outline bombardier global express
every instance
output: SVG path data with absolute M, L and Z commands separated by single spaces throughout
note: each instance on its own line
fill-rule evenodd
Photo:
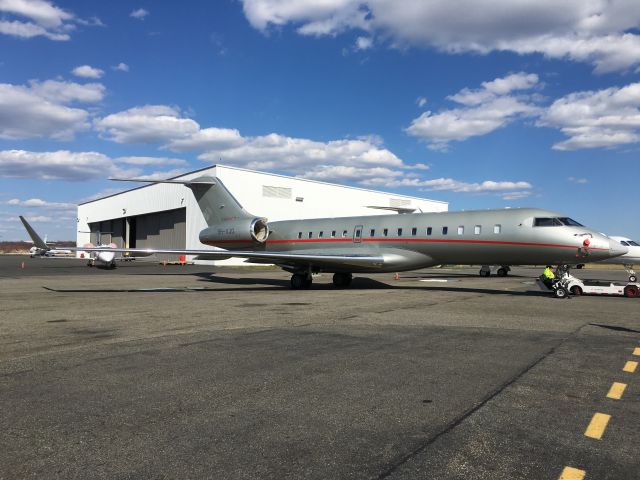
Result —
M 338 287 L 347 287 L 351 282 L 353 273 L 374 273 L 408 271 L 443 264 L 573 264 L 601 260 L 627 253 L 626 247 L 562 215 L 545 210 L 525 208 L 458 212 L 425 213 L 307 219 L 270 222 L 265 218 L 253 215 L 245 210 L 217 177 L 204 176 L 189 180 L 173 180 L 155 181 L 128 179 L 123 181 L 182 184 L 192 190 L 208 226 L 199 235 L 200 242 L 218 249 L 151 249 L 92 247 L 77 247 L 76 251 L 178 254 L 195 255 L 197 259 L 222 259 L 232 257 L 246 258 L 248 262 L 276 264 L 291 274 L 292 289 L 309 288 L 313 273 L 324 272 L 333 273 L 333 284 Z M 537 224 L 557 221 L 556 228 L 540 228 Z

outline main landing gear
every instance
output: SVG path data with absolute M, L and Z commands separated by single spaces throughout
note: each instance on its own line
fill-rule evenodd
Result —
M 340 288 L 346 288 L 351 284 L 352 280 L 352 273 L 344 273 L 340 272 L 333 275 L 333 283 L 335 287 Z
M 290 283 L 292 289 L 296 290 L 301 289 L 307 289 L 311 287 L 312 283 L 312 277 L 311 273 L 304 272 L 300 273 L 294 273 L 291 277 Z M 351 273 L 338 272 L 333 275 L 333 283 L 336 288 L 347 288 L 351 283 L 353 278 Z
M 297 273 L 292 275 L 291 280 L 291 289 L 306 289 L 311 287 L 312 283 L 312 277 L 310 273 Z
M 500 266 L 496 271 L 496 275 L 500 277 L 504 277 L 507 276 L 509 271 L 510 271 L 510 267 L 508 266 Z M 478 274 L 482 277 L 489 277 L 491 274 L 491 266 L 487 265 L 483 265 L 480 270 Z

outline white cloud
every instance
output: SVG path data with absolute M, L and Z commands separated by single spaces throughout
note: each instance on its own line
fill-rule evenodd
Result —
M 225 149 L 243 144 L 244 140 L 237 129 L 217 128 L 212 127 L 210 128 L 201 129 L 187 137 L 172 140 L 167 144 L 167 148 L 176 151 L 196 151 Z
M 320 165 L 312 168 L 313 169 L 298 176 L 302 178 L 324 181 L 334 181 L 338 182 L 353 181 L 360 183 L 368 179 L 387 178 L 395 178 L 403 176 L 403 172 L 383 167 L 361 168 L 356 167 L 339 165 L 329 166 Z
M 121 63 L 118 64 L 112 67 L 113 70 L 127 72 L 131 69 L 130 68 L 127 64 L 121 62 Z
M 12 199 L 6 202 L 7 205 L 14 206 L 34 208 L 38 208 L 54 210 L 58 210 L 75 209 L 77 204 L 71 203 L 55 202 L 51 202 L 47 201 L 37 198 L 31 198 L 26 200 Z
M 137 169 L 126 170 L 117 166 L 112 159 L 100 153 L 94 152 L 72 152 L 64 150 L 49 152 L 33 152 L 21 150 L 6 150 L 0 152 L 0 177 L 11 178 L 33 178 L 49 180 L 64 180 L 79 181 L 112 176 L 124 176 L 135 175 L 141 171 Z
M 530 196 L 531 196 L 532 192 L 530 191 L 515 191 L 513 192 L 508 192 L 501 195 L 502 199 L 505 200 L 518 200 L 526 198 Z
M 43 36 L 52 40 L 65 41 L 70 39 L 68 32 L 74 28 L 72 21 L 76 20 L 74 15 L 56 6 L 51 2 L 43 0 L 0 0 L 0 11 L 6 15 L 15 16 L 28 19 L 27 21 L 14 19 L 10 20 L 3 18 L 0 22 L 0 33 L 23 38 L 30 38 L 38 36 Z
M 157 171 L 150 174 L 144 175 L 140 175 L 135 178 L 146 180 L 162 180 L 178 176 L 188 172 L 186 169 L 175 169 L 167 171 Z
M 435 113 L 428 111 L 422 113 L 418 118 L 414 119 L 406 130 L 410 135 L 417 137 L 428 142 L 428 149 L 446 151 L 450 141 L 461 141 L 473 136 L 485 135 L 523 116 L 533 115 L 539 112 L 539 108 L 532 103 L 530 98 L 523 95 L 515 96 L 510 94 L 516 91 L 530 89 L 536 86 L 538 79 L 537 75 L 520 72 L 488 82 L 483 82 L 481 89 L 470 89 L 466 88 L 447 98 L 463 106 Z
M 125 157 L 119 157 L 114 159 L 114 161 L 120 163 L 124 163 L 132 165 L 185 165 L 187 162 L 184 160 L 175 158 L 161 157 L 132 156 L 131 156 Z
M 447 0 L 416 1 L 411 0 L 256 0 L 243 0 L 243 8 L 248 21 L 257 29 L 267 32 L 271 26 L 279 27 L 289 24 L 295 25 L 299 34 L 312 36 L 337 35 L 347 30 L 365 31 L 371 38 L 380 37 L 396 47 L 415 46 L 433 48 L 450 53 L 474 52 L 484 54 L 494 51 L 508 51 L 521 54 L 540 53 L 550 58 L 567 59 L 593 64 L 598 72 L 629 69 L 640 65 L 640 36 L 632 32 L 640 27 L 640 8 L 633 0 L 565 0 L 560 7 L 556 0 L 494 0 L 491 5 L 475 0 L 462 0 L 454 2 Z
M 356 39 L 356 43 L 355 46 L 356 50 L 366 50 L 372 48 L 373 44 L 373 39 L 370 37 L 365 37 L 361 36 Z
M 424 97 L 418 97 L 416 100 L 416 104 L 421 108 L 425 106 L 427 103 L 427 99 Z
M 42 83 L 32 82 L 30 87 L 8 84 L 0 84 L 0 138 L 7 139 L 19 139 L 41 137 L 49 137 L 57 139 L 71 139 L 75 132 L 89 127 L 88 118 L 88 112 L 82 109 L 69 107 L 63 104 L 75 100 L 80 101 L 87 98 L 95 99 L 101 96 L 101 91 L 98 87 L 86 86 L 63 82 L 52 81 Z M 57 102 L 51 99 L 53 94 L 60 95 Z
M 71 73 L 76 76 L 84 78 L 100 79 L 104 75 L 104 71 L 100 69 L 92 67 L 88 65 L 82 65 L 74 68 Z
M 105 88 L 102 84 L 96 83 L 81 84 L 56 80 L 47 80 L 43 82 L 32 80 L 29 84 L 31 92 L 45 100 L 60 104 L 66 104 L 74 102 L 89 103 L 94 103 L 99 102 L 104 98 L 105 92 Z
M 640 142 L 640 83 L 633 83 L 620 88 L 614 87 L 596 91 L 575 92 L 554 101 L 538 121 L 537 125 L 558 128 L 567 136 L 567 140 L 555 144 L 553 148 L 557 150 L 571 150 L 589 148 L 608 148 Z
M 96 129 L 101 132 L 107 138 L 118 143 L 162 143 L 184 139 L 199 132 L 199 126 L 197 122 L 182 116 L 180 110 L 174 107 L 159 105 L 146 105 L 141 107 L 136 107 L 95 120 L 94 124 Z
M 585 184 L 589 183 L 588 179 L 584 178 L 570 177 L 568 177 L 568 181 L 572 183 L 581 184 Z
M 148 11 L 143 8 L 139 8 L 139 9 L 132 11 L 130 14 L 131 17 L 142 20 L 143 19 L 147 16 L 149 15 L 149 11 Z

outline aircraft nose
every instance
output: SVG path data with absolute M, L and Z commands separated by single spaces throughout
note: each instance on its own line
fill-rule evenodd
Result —
M 624 246 L 615 240 L 609 239 L 609 252 L 611 257 L 614 257 L 622 255 L 628 253 L 628 247 Z

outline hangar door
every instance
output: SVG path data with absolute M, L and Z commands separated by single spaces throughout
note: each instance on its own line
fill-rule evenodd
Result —
M 130 237 L 129 246 L 137 248 L 165 248 L 182 249 L 186 248 L 186 208 L 171 210 L 132 217 L 128 218 L 129 224 L 129 231 Z M 158 260 L 179 261 L 179 255 L 157 255 Z

